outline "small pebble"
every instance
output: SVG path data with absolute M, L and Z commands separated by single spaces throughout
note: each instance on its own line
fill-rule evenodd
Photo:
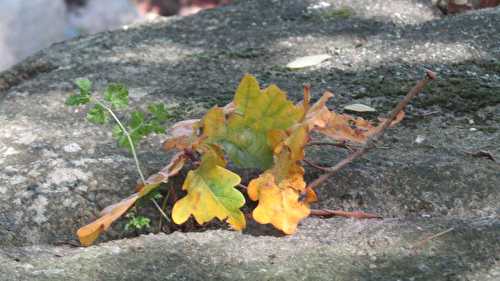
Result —
M 425 139 L 425 137 L 421 135 L 417 135 L 416 140 L 415 138 L 415 143 L 419 144 L 423 143 L 423 142 Z
M 80 146 L 76 143 L 72 143 L 65 145 L 63 148 L 64 151 L 68 153 L 74 153 L 78 152 L 82 150 Z

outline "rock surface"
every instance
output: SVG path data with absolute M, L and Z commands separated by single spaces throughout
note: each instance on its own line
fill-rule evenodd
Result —
M 150 235 L 134 239 L 114 241 L 84 249 L 77 248 L 38 246 L 2 250 L 0 276 L 7 280 L 144 280 L 381 280 L 499 280 L 500 270 L 494 258 L 500 249 L 489 244 L 497 239 L 500 228 L 498 221 L 488 219 L 471 221 L 425 220 L 415 220 L 354 221 L 339 219 L 328 220 L 308 219 L 296 235 L 287 237 L 255 236 L 219 230 L 199 233 L 182 233 Z M 452 232 L 422 244 L 424 239 L 437 232 L 452 228 Z
M 410 1 L 269 1 L 245 1 L 185 18 L 174 18 L 131 28 L 125 31 L 107 32 L 54 45 L 0 75 L 0 276 L 0 280 L 177 280 L 223 279 L 281 280 L 496 280 L 500 278 L 499 265 L 500 163 L 472 155 L 480 150 L 488 151 L 499 161 L 500 152 L 500 8 L 482 10 L 444 18 L 426 2 Z M 243 235 L 221 230 L 196 233 L 148 236 L 105 243 L 87 249 L 58 246 L 75 240 L 74 230 L 93 219 L 102 208 L 129 195 L 137 179 L 132 159 L 115 145 L 111 137 L 102 128 L 86 123 L 82 111 L 76 112 L 64 106 L 64 100 L 74 88 L 71 83 L 75 78 L 86 77 L 94 81 L 99 93 L 108 82 L 123 82 L 130 87 L 134 107 L 159 100 L 167 103 L 178 120 L 199 117 L 208 107 L 229 102 L 239 80 L 245 72 L 254 73 L 263 84 L 276 83 L 298 101 L 303 83 L 312 83 L 314 99 L 327 87 L 337 94 L 330 107 L 340 110 L 345 104 L 362 103 L 375 108 L 381 113 L 388 111 L 423 73 L 423 68 L 432 68 L 440 76 L 407 110 L 407 120 L 387 135 L 383 147 L 347 168 L 318 190 L 320 201 L 316 207 L 364 210 L 379 213 L 388 219 L 381 221 L 305 220 L 296 236 L 272 238 L 269 231 L 253 226 Z M 141 146 L 139 157 L 148 174 L 163 166 L 170 157 L 160 151 L 161 137 L 154 137 Z M 331 59 L 315 67 L 291 71 L 284 66 L 298 57 L 324 53 L 332 55 Z M 334 150 L 328 153 L 323 149 L 311 149 L 314 161 L 327 166 L 345 155 Z M 449 232 L 427 242 L 417 252 L 409 247 L 426 237 L 452 228 Z M 110 240 L 125 236 L 119 222 L 102 239 Z

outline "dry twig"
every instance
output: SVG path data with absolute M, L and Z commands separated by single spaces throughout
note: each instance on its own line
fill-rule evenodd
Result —
M 307 164 L 314 168 L 315 168 L 324 172 L 329 172 L 329 167 L 324 167 L 317 164 L 306 159 L 303 159 L 302 161 Z
M 308 142 L 306 146 L 325 146 L 325 145 L 329 146 L 333 146 L 347 149 L 351 151 L 352 153 L 353 149 L 350 145 L 346 144 L 348 143 L 343 141 L 341 142 Z
M 327 218 L 337 216 L 349 218 L 366 219 L 381 219 L 384 217 L 374 214 L 368 213 L 361 211 L 351 211 L 353 212 L 338 210 L 334 210 L 322 209 L 318 210 L 312 209 L 310 213 L 310 216 L 314 216 Z

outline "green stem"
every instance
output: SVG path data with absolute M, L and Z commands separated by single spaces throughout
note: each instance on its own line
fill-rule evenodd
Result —
M 103 103 L 96 99 L 94 99 L 97 104 L 101 106 L 105 109 L 107 110 L 117 123 L 120 128 L 126 136 L 128 140 L 130 147 L 135 163 L 138 172 L 141 179 L 142 184 L 145 184 L 145 179 L 141 169 L 140 165 L 131 137 L 129 133 L 118 118 L 114 113 L 111 108 L 110 108 Z

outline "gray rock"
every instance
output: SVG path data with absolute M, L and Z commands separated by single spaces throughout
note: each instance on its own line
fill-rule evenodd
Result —
M 119 31 L 107 32 L 54 45 L 0 75 L 0 250 L 0 280 L 134 280 L 141 278 L 147 280 L 250 279 L 333 280 L 409 280 L 498 280 L 500 164 L 472 154 L 485 149 L 500 158 L 499 94 L 500 90 L 500 7 L 443 18 L 428 4 L 412 1 L 288 1 L 245 1 L 185 18 L 172 18 Z M 288 92 L 291 99 L 300 100 L 302 83 L 313 83 L 313 99 L 328 87 L 337 94 L 330 107 L 339 110 L 346 104 L 363 101 L 381 112 L 388 111 L 422 75 L 424 67 L 438 71 L 439 76 L 407 110 L 407 118 L 400 126 L 389 132 L 382 147 L 344 170 L 318 190 L 320 201 L 316 207 L 368 210 L 399 219 L 379 221 L 305 220 L 298 235 L 275 238 L 264 235 L 271 233 L 268 228 L 251 225 L 245 235 L 224 231 L 150 236 L 129 240 L 119 240 L 86 249 L 69 249 L 53 245 L 75 241 L 75 229 L 93 220 L 100 209 L 131 194 L 137 178 L 133 161 L 126 152 L 116 148 L 111 136 L 100 127 L 85 123 L 83 111 L 75 111 L 64 106 L 64 100 L 74 88 L 71 81 L 82 76 L 93 80 L 99 94 L 108 82 L 122 82 L 130 86 L 133 106 L 139 107 L 155 101 L 165 101 L 178 120 L 197 117 L 214 104 L 224 105 L 231 99 L 238 81 L 245 72 L 254 73 L 263 84 L 276 83 Z M 161 137 L 157 135 L 141 145 L 139 156 L 148 175 L 168 162 L 169 156 L 160 151 Z M 296 58 L 327 52 L 334 58 L 315 67 L 294 71 L 287 70 L 285 65 Z M 323 165 L 329 165 L 342 158 L 345 153 L 323 148 L 309 151 L 313 160 Z M 408 247 L 429 236 L 450 228 L 455 230 L 430 241 L 423 251 L 413 255 Z M 126 236 L 119 221 L 101 240 L 111 240 Z M 309 169 L 310 180 L 318 173 Z M 415 142 L 416 136 L 425 136 L 423 141 Z
M 499 243 L 491 244 L 498 236 L 500 225 L 496 220 L 449 221 L 445 220 L 410 220 L 358 221 L 339 219 L 320 220 L 308 219 L 301 227 L 297 234 L 287 237 L 255 236 L 220 230 L 197 233 L 182 233 L 150 235 L 137 238 L 110 242 L 88 248 L 51 247 L 43 246 L 6 249 L 0 252 L 0 280 L 6 280 L 150 280 L 432 280 L 498 280 L 499 268 L 496 264 L 500 250 Z M 434 234 L 447 229 L 451 231 L 439 237 L 425 240 Z

